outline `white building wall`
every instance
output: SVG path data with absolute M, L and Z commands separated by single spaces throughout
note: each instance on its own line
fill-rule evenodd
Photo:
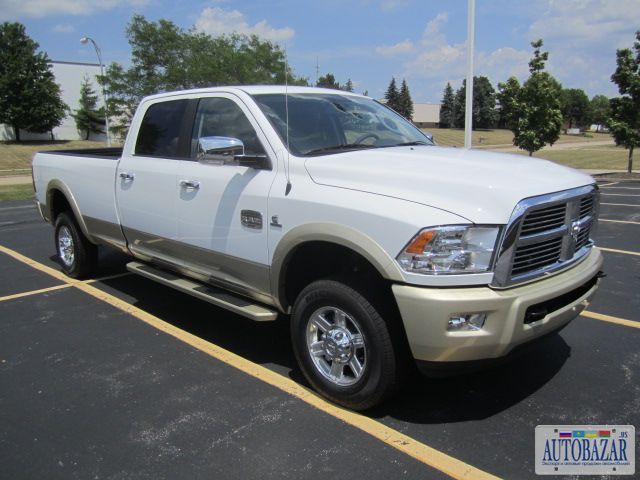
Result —
M 81 138 L 75 124 L 75 120 L 71 115 L 79 108 L 80 90 L 85 75 L 89 78 L 92 88 L 98 96 L 97 108 L 101 107 L 104 103 L 101 89 L 96 78 L 100 73 L 100 64 L 79 63 L 58 61 L 51 61 L 51 68 L 55 81 L 61 88 L 61 99 L 70 107 L 70 112 L 63 120 L 60 126 L 53 129 L 53 136 L 55 140 L 77 140 Z M 40 134 L 21 131 L 21 140 L 50 140 L 52 136 L 48 133 Z M 0 125 L 0 140 L 14 140 L 14 133 L 12 127 L 5 125 Z M 106 140 L 106 134 L 91 134 L 90 140 Z

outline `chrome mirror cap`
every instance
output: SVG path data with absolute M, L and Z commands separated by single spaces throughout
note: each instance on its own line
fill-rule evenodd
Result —
M 244 155 L 244 145 L 242 141 L 236 138 L 231 137 L 211 136 L 209 137 L 202 137 L 198 139 L 197 152 L 197 161 L 202 163 L 222 165 L 229 164 L 238 164 L 236 157 Z

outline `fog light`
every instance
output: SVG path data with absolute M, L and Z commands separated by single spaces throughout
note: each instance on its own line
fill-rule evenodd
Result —
M 451 316 L 448 322 L 447 331 L 477 331 L 483 328 L 487 315 L 486 313 L 466 313 L 464 314 L 456 314 Z

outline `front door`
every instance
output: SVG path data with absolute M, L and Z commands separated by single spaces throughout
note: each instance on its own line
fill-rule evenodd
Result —
M 269 292 L 268 243 L 269 218 L 267 208 L 269 191 L 274 179 L 276 162 L 272 162 L 273 169 L 257 169 L 235 164 L 197 162 L 196 155 L 198 139 L 204 137 L 229 137 L 241 140 L 244 145 L 245 154 L 266 154 L 266 141 L 249 111 L 239 99 L 232 95 L 220 94 L 200 99 L 194 122 L 191 145 L 191 161 L 182 161 L 178 170 L 177 237 L 183 249 L 186 269 L 212 283 L 221 282 L 226 286 L 259 299 L 261 295 Z

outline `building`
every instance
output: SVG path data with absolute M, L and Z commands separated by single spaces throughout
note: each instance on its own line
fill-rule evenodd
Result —
M 96 78 L 100 73 L 100 65 L 91 63 L 81 63 L 58 61 L 51 61 L 51 70 L 54 75 L 56 83 L 60 86 L 62 99 L 70 109 L 69 113 L 58 127 L 54 128 L 52 133 L 45 133 L 41 134 L 21 131 L 21 140 L 50 140 L 52 135 L 55 140 L 79 140 L 81 136 L 76 127 L 75 120 L 71 115 L 79 108 L 80 91 L 81 85 L 85 76 L 89 78 L 92 87 L 98 96 L 98 108 L 104 104 L 101 89 Z M 9 125 L 0 124 L 0 141 L 14 140 L 14 131 Z M 90 138 L 94 140 L 106 140 L 106 134 L 92 134 Z
M 415 103 L 413 104 L 414 110 L 412 120 L 415 125 L 420 128 L 429 128 L 438 127 L 439 124 L 440 104 Z

